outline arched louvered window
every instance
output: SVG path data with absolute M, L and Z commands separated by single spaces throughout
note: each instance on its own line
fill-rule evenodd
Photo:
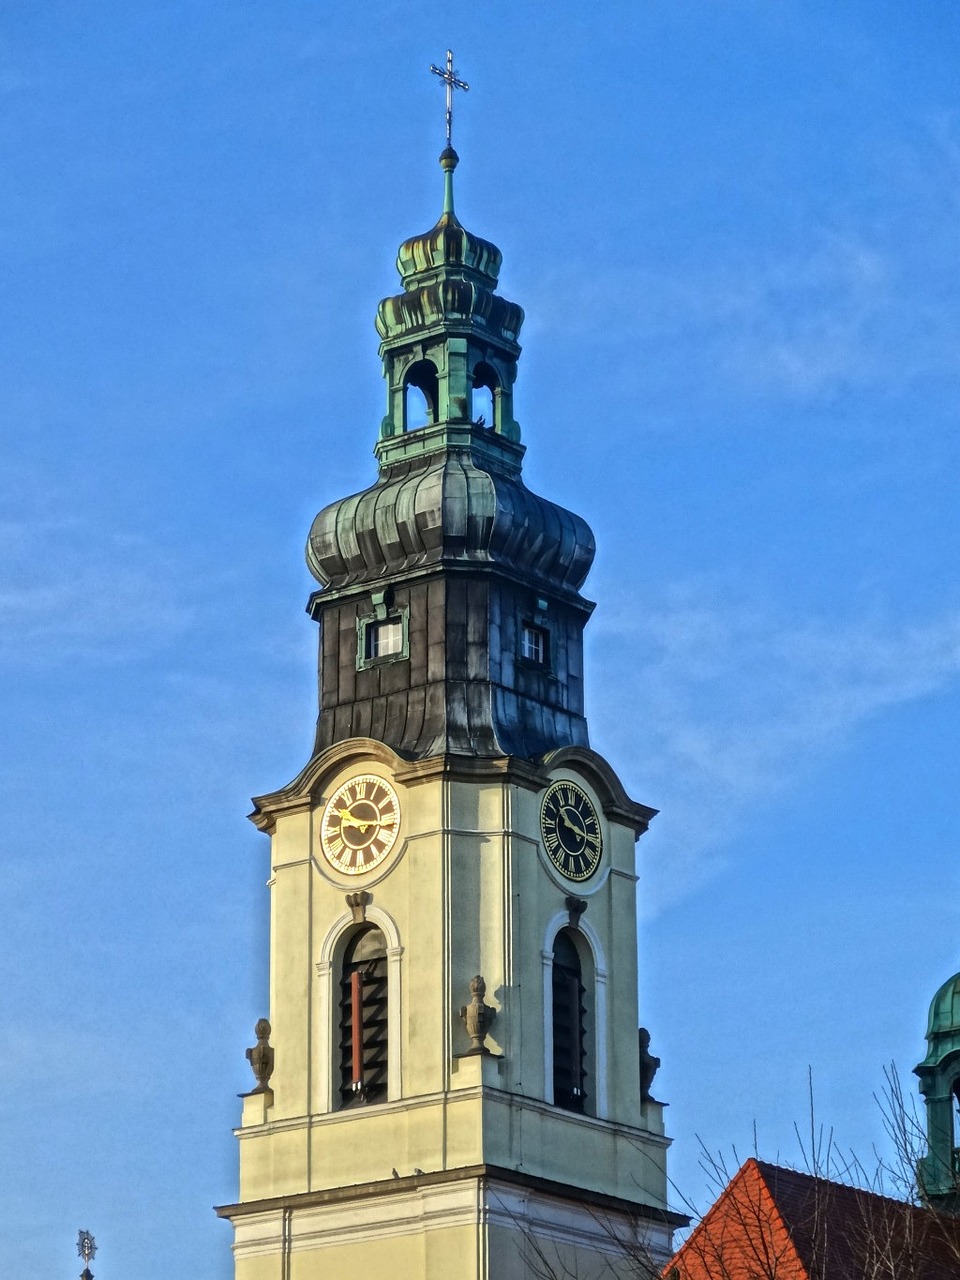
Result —
M 568 1110 L 583 1112 L 586 1100 L 586 1018 L 585 995 L 580 956 L 569 930 L 561 930 L 554 941 L 552 973 L 553 1015 L 553 1092 L 555 1105 Z
M 388 1011 L 386 939 L 379 928 L 370 925 L 353 936 L 344 954 L 340 988 L 340 1106 L 386 1100 L 388 1077 Z

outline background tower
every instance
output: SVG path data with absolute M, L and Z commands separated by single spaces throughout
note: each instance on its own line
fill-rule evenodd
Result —
M 921 1160 L 919 1171 L 921 1194 L 933 1207 L 952 1213 L 960 1212 L 960 1137 L 958 1133 L 958 1115 L 960 1111 L 960 973 L 941 986 L 931 1003 L 926 1036 L 928 1049 L 925 1059 L 914 1069 L 920 1080 L 920 1090 L 925 1100 L 927 1123 L 927 1155 Z
M 388 1269 L 397 1277 L 526 1276 L 537 1254 L 581 1277 L 631 1270 L 626 1254 L 639 1240 L 665 1260 L 676 1218 L 667 1211 L 662 1105 L 649 1095 L 654 1059 L 638 1041 L 635 843 L 656 811 L 629 799 L 610 765 L 589 747 L 584 714 L 582 636 L 593 605 L 579 594 L 595 550 L 585 521 L 526 488 L 521 477 L 522 447 L 512 402 L 523 310 L 495 293 L 501 257 L 495 245 L 464 230 L 453 209 L 454 150 L 443 151 L 444 205 L 436 226 L 402 244 L 397 261 L 404 292 L 381 302 L 377 316 L 388 402 L 375 450 L 380 468 L 375 484 L 322 510 L 310 531 L 306 559 L 320 585 L 308 607 L 320 627 L 320 711 L 313 757 L 290 785 L 256 800 L 253 821 L 271 836 L 270 1024 L 258 1023 L 258 1045 L 250 1054 L 259 1085 L 243 1102 L 239 1201 L 218 1211 L 234 1223 L 237 1276 L 242 1280 Z

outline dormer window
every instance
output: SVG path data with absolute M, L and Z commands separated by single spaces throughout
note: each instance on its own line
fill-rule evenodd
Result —
M 546 665 L 548 657 L 548 635 L 545 629 L 524 621 L 521 628 L 521 656 L 526 660 L 537 665 Z
M 379 612 L 387 616 L 367 615 L 357 619 L 357 669 L 362 670 L 371 666 L 407 659 L 409 654 L 408 627 L 408 613 L 406 609 L 388 611 L 382 604 Z
M 401 618 L 393 618 L 383 621 L 370 623 L 366 630 L 366 659 L 383 658 L 401 653 L 403 646 L 403 626 Z

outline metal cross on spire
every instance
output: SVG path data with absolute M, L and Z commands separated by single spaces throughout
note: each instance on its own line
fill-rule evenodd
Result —
M 441 68 L 432 63 L 429 69 L 445 83 L 446 91 L 446 146 L 452 149 L 453 89 L 469 90 L 469 85 L 457 77 L 453 64 L 453 56 L 452 51 L 448 50 L 446 56 L 446 68 Z

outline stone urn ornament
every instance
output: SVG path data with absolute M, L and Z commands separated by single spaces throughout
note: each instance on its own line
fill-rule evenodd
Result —
M 493 1055 L 490 1049 L 485 1046 L 484 1041 L 496 1016 L 496 1009 L 485 1004 L 486 983 L 482 975 L 477 974 L 470 981 L 471 1002 L 460 1009 L 460 1016 L 464 1023 L 472 1044 L 463 1056 L 476 1055 L 500 1056 Z
M 255 1032 L 257 1039 L 256 1045 L 246 1050 L 246 1055 L 257 1081 L 256 1088 L 251 1091 L 255 1094 L 269 1090 L 269 1082 L 274 1066 L 274 1050 L 269 1043 L 271 1024 L 265 1017 L 256 1022 Z

